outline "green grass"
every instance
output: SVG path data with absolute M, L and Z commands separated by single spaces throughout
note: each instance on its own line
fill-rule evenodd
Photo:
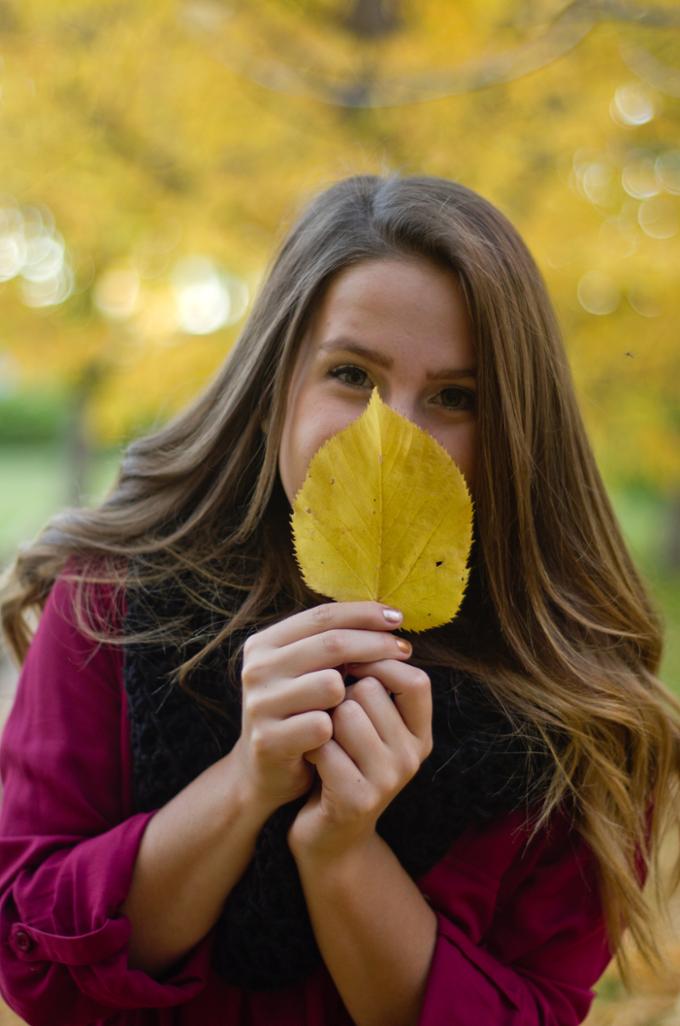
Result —
M 660 676 L 671 689 L 680 695 L 680 570 L 665 567 L 664 550 L 669 529 L 667 509 L 657 496 L 644 489 L 631 489 L 627 491 L 613 491 L 611 497 L 625 537 L 633 558 L 662 616 L 665 626 L 665 644 Z
M 19 446 L 0 446 L 0 562 L 2 566 L 10 559 L 19 544 L 32 540 L 52 514 L 69 504 L 65 481 L 65 461 L 63 452 L 57 446 Z M 88 501 L 96 501 L 114 479 L 118 458 L 116 454 L 101 453 L 94 460 L 86 489 Z
M 20 543 L 30 541 L 53 513 L 67 504 L 64 455 L 57 446 L 6 445 L 0 447 L 0 565 L 6 564 Z M 667 525 L 664 520 L 665 509 L 657 497 L 643 490 L 613 492 L 612 498 L 633 556 L 664 618 L 666 626 L 666 645 L 661 675 L 666 684 L 680 693 L 680 572 L 665 570 L 663 563 L 663 540 Z M 93 463 L 86 487 L 86 501 L 95 503 L 102 496 L 114 479 L 119 460 L 118 452 L 99 453 Z

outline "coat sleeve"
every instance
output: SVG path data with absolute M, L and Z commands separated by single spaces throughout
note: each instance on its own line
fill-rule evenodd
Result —
M 173 968 L 158 979 L 128 966 L 129 919 L 119 911 L 130 889 L 135 861 L 146 826 L 157 810 L 131 815 L 122 746 L 128 744 L 120 648 L 88 641 L 73 623 L 70 585 L 58 579 L 49 597 L 20 675 L 15 699 L 0 744 L 0 773 L 4 792 L 0 820 L 0 989 L 9 1006 L 32 1026 L 80 1026 L 111 1014 L 111 1010 L 176 1005 L 190 1000 L 204 987 L 209 969 L 212 931 Z
M 546 830 L 529 843 L 520 815 L 512 815 L 502 822 L 470 834 L 420 886 L 438 916 L 436 941 L 417 1026 L 471 1026 L 480 1022 L 488 1026 L 574 1026 L 584 1021 L 594 996 L 592 988 L 611 959 L 592 853 L 560 813 Z

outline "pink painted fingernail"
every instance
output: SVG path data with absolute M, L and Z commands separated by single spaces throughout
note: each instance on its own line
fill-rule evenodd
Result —
M 401 621 L 403 615 L 398 609 L 387 607 L 383 609 L 383 613 L 384 617 L 388 622 L 393 623 L 397 623 Z
M 398 648 L 404 653 L 409 654 L 412 652 L 412 645 L 407 641 L 403 639 L 396 639 L 396 643 Z

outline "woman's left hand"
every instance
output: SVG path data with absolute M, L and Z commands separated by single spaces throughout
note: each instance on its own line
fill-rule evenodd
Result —
M 296 859 L 332 858 L 359 844 L 374 833 L 377 820 L 394 798 L 415 775 L 432 748 L 432 704 L 430 679 L 424 671 L 393 658 L 375 662 L 347 666 L 346 671 L 360 680 L 347 687 L 345 700 L 332 711 L 333 739 L 305 754 L 305 759 L 316 766 L 319 777 L 306 804 L 301 808 L 288 833 L 288 844 Z

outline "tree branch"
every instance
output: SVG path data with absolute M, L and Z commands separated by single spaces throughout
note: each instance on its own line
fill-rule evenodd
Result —
M 241 49 L 229 49 L 227 41 L 211 35 L 210 41 L 219 51 L 219 58 L 237 73 L 273 91 L 304 96 L 331 105 L 343 107 L 390 107 L 458 95 L 515 80 L 550 64 L 577 46 L 597 24 L 604 22 L 622 22 L 660 29 L 680 28 L 680 9 L 665 8 L 660 9 L 617 0 L 573 0 L 554 19 L 540 36 L 501 53 L 465 62 L 456 67 L 439 71 L 397 76 L 379 76 L 375 63 L 363 59 L 363 70 L 338 82 L 338 73 L 327 67 L 312 67 L 308 49 L 303 53 L 297 50 L 292 36 L 260 23 L 260 31 L 266 30 L 271 51 L 281 55 L 280 59 L 244 54 Z M 372 38 L 371 45 L 375 51 L 376 43 Z

